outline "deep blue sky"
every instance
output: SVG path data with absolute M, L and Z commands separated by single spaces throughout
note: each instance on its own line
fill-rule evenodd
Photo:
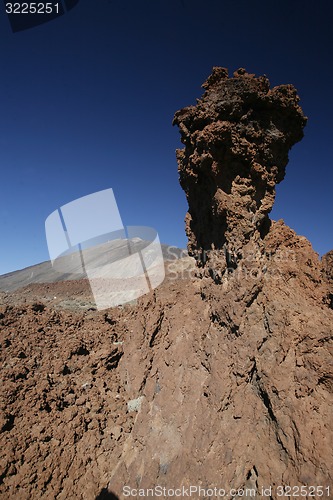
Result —
M 43 224 L 48 215 L 63 204 L 93 192 L 113 187 L 124 224 L 153 226 L 159 233 L 161 241 L 182 247 L 186 245 L 183 221 L 187 207 L 185 196 L 179 186 L 175 150 L 181 146 L 178 129 L 171 126 L 174 111 L 191 104 L 202 95 L 201 85 L 216 65 L 228 67 L 230 73 L 242 66 L 250 72 L 268 75 L 272 85 L 293 83 L 299 91 L 302 106 L 309 119 L 304 138 L 291 152 L 286 178 L 277 189 L 277 200 L 271 218 L 281 218 L 296 231 L 310 239 L 316 251 L 321 254 L 333 248 L 332 211 L 333 189 L 332 132 L 333 101 L 332 28 L 332 1 L 240 0 L 81 0 L 75 8 L 60 18 L 32 29 L 13 34 L 2 4 L 0 12 L 1 73 L 0 94 L 0 221 L 1 227 L 0 274 L 25 267 L 49 259 Z

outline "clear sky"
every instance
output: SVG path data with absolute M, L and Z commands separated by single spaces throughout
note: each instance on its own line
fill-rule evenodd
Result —
M 0 83 L 0 220 L 1 227 L 0 274 L 23 268 L 49 259 L 44 228 L 45 217 L 60 206 L 84 195 L 112 187 L 125 225 L 144 225 L 153 227 L 158 231 L 162 242 L 185 248 L 184 218 L 187 207 L 185 196 L 179 186 L 175 150 L 181 146 L 178 129 L 171 125 L 174 111 L 191 104 L 204 93 L 200 86 L 215 66 L 229 67 L 230 74 L 240 66 L 252 73 L 266 74 L 273 85 L 293 83 L 300 93 L 303 110 L 309 119 L 303 140 L 292 149 L 285 179 L 278 187 L 276 204 L 271 215 L 275 219 L 283 218 L 294 230 L 310 239 L 316 252 L 322 254 L 333 248 L 333 204 L 332 119 L 333 113 L 332 0 L 259 0 L 80 0 L 77 6 L 60 18 L 25 31 L 12 33 L 2 4 L 0 9 L 1 78 Z

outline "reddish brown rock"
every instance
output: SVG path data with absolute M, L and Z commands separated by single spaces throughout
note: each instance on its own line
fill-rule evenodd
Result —
M 261 269 L 255 261 L 243 259 L 242 265 L 220 285 L 208 278 L 189 282 L 170 290 L 166 297 L 174 298 L 166 303 L 159 298 L 159 290 L 153 297 L 143 300 L 143 313 L 132 320 L 131 333 L 120 368 L 120 373 L 130 398 L 140 395 L 144 401 L 121 457 L 111 477 L 109 488 L 120 495 L 124 484 L 143 488 L 176 485 L 246 489 L 253 490 L 259 498 L 263 487 L 272 486 L 271 498 L 279 499 L 278 485 L 311 485 L 332 487 L 332 406 L 333 400 L 332 331 L 333 313 L 322 300 L 327 286 L 321 279 L 321 267 L 317 256 L 306 239 L 298 236 L 281 221 L 273 224 L 266 240 L 265 268 Z
M 332 312 L 322 300 L 326 285 L 321 280 L 321 266 L 309 243 L 280 222 L 274 223 L 266 239 L 267 249 L 266 272 L 259 273 L 250 260 L 240 274 L 232 273 L 227 283 L 219 285 L 209 278 L 169 281 L 134 305 L 101 313 L 95 311 L 73 312 L 36 307 L 36 295 L 31 304 L 2 306 L 0 319 L 2 376 L 1 397 L 1 496 L 8 499 L 73 498 L 94 500 L 105 487 L 123 499 L 123 487 L 142 488 L 189 486 L 260 489 L 272 485 L 272 499 L 278 500 L 276 486 L 281 485 L 322 485 L 332 487 Z
M 333 485 L 332 426 L 333 383 L 333 313 L 329 299 L 332 275 L 331 252 L 320 262 L 310 243 L 280 221 L 267 224 L 276 182 L 282 180 L 289 147 L 301 137 L 304 120 L 292 86 L 269 90 L 267 80 L 237 71 L 235 79 L 227 79 L 226 70 L 216 68 L 206 85 L 209 98 L 177 117 L 181 128 L 184 120 L 190 136 L 179 165 L 192 216 L 199 207 L 200 198 L 195 202 L 195 188 L 202 191 L 202 219 L 188 223 L 189 245 L 200 266 L 199 251 L 206 250 L 208 261 L 195 278 L 190 261 L 169 264 L 166 282 L 134 304 L 99 312 L 90 307 L 91 296 L 85 281 L 33 285 L 12 294 L 0 294 L 0 342 L 1 346 L 0 495 L 6 499 L 79 499 L 86 500 L 153 497 L 171 498 L 176 487 L 186 498 L 192 485 L 192 498 L 215 498 L 210 489 L 224 489 L 226 498 L 283 498 L 288 494 L 305 498 L 332 498 Z M 235 141 L 235 153 L 224 153 L 215 173 L 192 166 L 200 154 L 197 144 L 186 160 L 191 136 L 204 131 L 205 144 L 219 157 L 213 145 L 219 137 L 214 126 L 220 122 L 216 107 L 219 101 L 229 133 L 228 147 Z M 254 103 L 258 141 L 252 145 L 261 171 L 255 175 L 243 157 L 235 129 L 247 131 L 251 118 L 241 120 L 245 101 Z M 212 200 L 227 178 L 231 184 L 224 209 Z M 247 206 L 252 207 L 253 220 L 246 217 Z M 270 153 L 276 155 L 269 164 Z
M 333 250 L 327 252 L 322 258 L 323 272 L 323 276 L 328 285 L 328 293 L 327 298 L 328 302 L 332 308 L 333 310 Z
M 269 228 L 269 213 L 273 205 L 275 196 L 275 185 L 284 179 L 289 149 L 302 138 L 306 120 L 298 103 L 299 99 L 293 85 L 281 85 L 270 89 L 269 81 L 265 76 L 257 77 L 240 68 L 232 78 L 228 78 L 228 71 L 224 68 L 215 67 L 211 75 L 203 85 L 205 93 L 195 106 L 190 106 L 177 112 L 173 123 L 178 125 L 185 148 L 177 151 L 178 167 L 181 185 L 186 193 L 189 207 L 186 219 L 186 230 L 189 240 L 188 247 L 190 254 L 194 256 L 203 267 L 210 258 L 212 250 L 224 248 L 225 252 L 219 255 L 218 263 L 210 264 L 208 268 L 223 272 L 226 267 L 234 266 L 241 259 L 244 246 L 250 239 L 257 241 L 265 236 Z

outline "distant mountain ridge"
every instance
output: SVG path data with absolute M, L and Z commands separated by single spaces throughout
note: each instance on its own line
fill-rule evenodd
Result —
M 46 261 L 23 269 L 4 274 L 0 276 L 0 291 L 5 292 L 11 292 L 34 283 L 50 283 L 73 280 L 78 280 L 88 278 L 82 270 L 81 262 L 79 258 L 79 254 L 72 254 L 60 258 L 61 266 L 58 262 L 54 267 L 50 261 Z M 128 240 L 117 240 L 112 242 L 112 248 L 109 247 L 111 242 L 99 246 L 99 251 L 94 253 L 92 258 L 96 266 L 104 264 L 107 252 L 112 251 L 112 257 L 111 261 L 115 261 L 124 257 L 128 244 Z M 165 261 L 179 259 L 187 255 L 187 251 L 167 244 L 161 244 L 162 254 Z M 147 242 L 134 237 L 131 241 L 131 249 L 132 253 L 141 249 L 147 245 Z

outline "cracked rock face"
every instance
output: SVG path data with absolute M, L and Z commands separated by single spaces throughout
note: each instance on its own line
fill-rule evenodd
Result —
M 333 250 L 332 250 L 328 252 L 322 257 L 323 275 L 324 279 L 326 282 L 328 286 L 328 292 L 327 299 L 328 297 L 328 302 L 331 306 L 333 309 Z
M 274 203 L 276 184 L 283 180 L 288 159 L 288 151 L 294 144 L 302 139 L 306 119 L 298 103 L 299 98 L 293 85 L 281 85 L 270 89 L 269 80 L 264 76 L 257 77 L 240 68 L 230 79 L 225 68 L 216 67 L 203 85 L 205 93 L 195 106 L 189 106 L 176 112 L 173 123 L 178 125 L 185 148 L 176 152 L 181 185 L 186 194 L 189 207 L 186 217 L 186 226 L 189 253 L 197 259 L 199 267 L 203 265 L 213 250 L 224 248 L 235 260 L 239 260 L 241 250 L 249 240 L 259 242 L 268 232 L 270 224 L 268 215 Z M 223 260 L 221 255 L 219 266 L 228 267 L 228 262 Z
M 2 383 L 0 387 L 0 497 L 10 500 L 22 499 L 89 500 L 139 498 L 175 497 L 168 488 L 183 488 L 185 498 L 191 486 L 203 489 L 192 493 L 191 498 L 212 498 L 211 488 L 225 488 L 225 498 L 266 498 L 278 500 L 287 495 L 332 498 L 333 485 L 332 426 L 333 388 L 332 352 L 333 250 L 320 260 L 308 241 L 280 221 L 269 223 L 268 214 L 274 199 L 274 185 L 283 178 L 289 147 L 301 137 L 305 121 L 292 85 L 269 90 L 268 80 L 239 71 L 229 80 L 225 69 L 216 69 L 205 84 L 206 93 L 197 106 L 177 112 L 175 121 L 181 128 L 185 149 L 178 153 L 181 181 L 189 201 L 187 224 L 190 249 L 201 267 L 196 275 L 171 261 L 164 283 L 132 304 L 102 312 L 74 307 L 74 303 L 90 303 L 88 284 L 81 281 L 34 284 L 10 293 L 0 293 L 0 355 Z M 228 272 L 216 280 L 216 267 L 228 266 Z M 215 271 L 213 281 L 206 270 Z M 191 269 L 197 269 L 191 257 Z M 294 489 L 280 490 L 283 485 Z

